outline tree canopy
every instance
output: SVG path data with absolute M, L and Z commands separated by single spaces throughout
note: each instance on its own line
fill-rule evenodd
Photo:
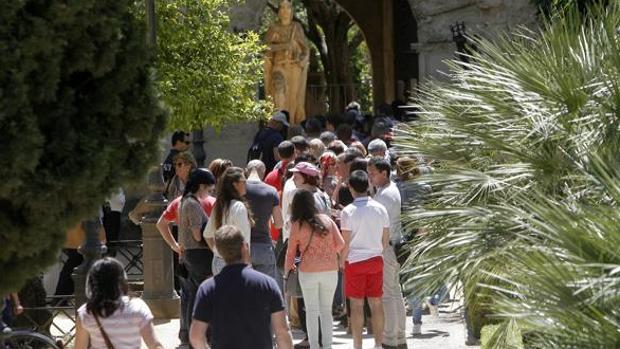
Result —
M 258 84 L 262 79 L 262 55 L 263 49 L 257 34 L 252 32 L 236 33 L 230 30 L 230 20 L 227 13 L 229 6 L 227 0 L 204 0 L 190 1 L 157 1 L 158 30 L 158 47 L 156 64 L 158 72 L 158 83 L 164 100 L 171 109 L 172 114 L 170 128 L 194 129 L 209 126 L 218 128 L 230 122 L 257 118 L 267 116 L 271 110 L 271 105 L 257 99 Z
M 86 216 L 95 216 L 105 197 L 122 183 L 133 180 L 142 180 L 147 168 L 154 162 L 159 138 L 165 127 L 166 113 L 159 103 L 154 87 L 150 53 L 146 47 L 144 24 L 136 19 L 130 11 L 131 3 L 114 0 L 85 0 L 76 2 L 20 0 L 4 2 L 0 16 L 0 128 L 2 132 L 0 143 L 0 226 L 0 271 L 0 295 L 17 290 L 26 278 L 37 275 L 57 259 L 67 228 Z

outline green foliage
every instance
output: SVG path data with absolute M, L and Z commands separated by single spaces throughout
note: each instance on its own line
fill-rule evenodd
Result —
M 452 63 L 452 82 L 434 83 L 422 91 L 419 107 L 422 112 L 422 134 L 414 124 L 401 130 L 396 142 L 401 151 L 425 156 L 440 161 L 437 171 L 420 179 L 433 187 L 434 193 L 425 208 L 407 213 L 407 224 L 427 227 L 428 234 L 420 237 L 413 246 L 413 254 L 405 267 L 409 280 L 406 285 L 422 295 L 430 294 L 439 284 L 463 282 L 467 305 L 488 313 L 499 323 L 489 347 L 506 348 L 516 326 L 523 331 L 525 348 L 620 348 L 620 277 L 620 232 L 616 223 L 620 220 L 620 136 L 620 40 L 617 29 L 620 25 L 620 5 L 616 4 L 606 9 L 599 7 L 590 8 L 585 16 L 577 9 L 570 9 L 545 23 L 540 33 L 524 31 L 492 43 L 482 40 L 476 43 L 480 50 L 470 64 Z
M 373 87 L 371 65 L 370 52 L 365 41 L 361 41 L 360 43 L 351 47 L 354 51 L 351 55 L 351 60 L 353 79 L 355 85 L 357 100 L 364 111 L 373 111 L 373 95 L 372 97 Z M 360 28 L 355 24 L 349 31 L 349 46 L 357 34 L 362 36 Z
M 257 100 L 257 86 L 262 77 L 262 55 L 263 49 L 257 34 L 250 32 L 239 34 L 231 32 L 229 26 L 228 8 L 226 0 L 200 0 L 194 1 L 175 0 L 157 2 L 158 26 L 158 48 L 157 65 L 159 77 L 159 86 L 165 100 L 172 110 L 171 128 L 193 129 L 209 126 L 218 128 L 230 122 L 265 117 L 270 111 L 270 105 Z
M 64 241 L 66 229 L 84 217 L 93 216 L 106 195 L 124 182 L 143 178 L 147 168 L 155 159 L 158 138 L 165 127 L 166 114 L 157 101 L 153 86 L 149 54 L 145 46 L 144 25 L 133 18 L 126 2 L 113 0 L 51 1 L 17 0 L 4 3 L 0 16 L 0 128 L 2 132 L 0 166 L 0 246 L 0 295 L 19 288 L 26 278 L 36 275 L 55 260 Z
M 548 17 L 552 17 L 559 14 L 576 7 L 581 13 L 585 13 L 588 7 L 594 4 L 608 5 L 609 1 L 607 0 L 532 0 L 533 4 L 539 9 L 544 16 Z

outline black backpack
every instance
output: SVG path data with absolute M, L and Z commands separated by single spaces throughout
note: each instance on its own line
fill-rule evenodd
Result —
M 246 162 L 257 159 L 262 160 L 263 148 L 262 140 L 263 140 L 261 136 L 263 132 L 263 130 L 259 130 L 255 136 L 252 144 L 249 149 L 247 154 L 247 158 Z

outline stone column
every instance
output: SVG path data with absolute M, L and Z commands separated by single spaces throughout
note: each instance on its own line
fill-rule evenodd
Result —
M 144 214 L 141 218 L 140 223 L 142 232 L 143 246 L 144 286 L 143 299 L 149 306 L 155 318 L 175 318 L 180 316 L 180 299 L 174 288 L 173 255 L 171 250 L 165 242 L 156 227 L 156 223 L 167 204 L 163 195 L 164 185 L 159 167 L 155 167 L 148 174 L 148 186 L 150 193 L 138 204 L 145 206 Z
M 79 247 L 78 252 L 83 255 L 84 259 L 81 265 L 77 266 L 72 275 L 75 287 L 74 295 L 75 297 L 75 305 L 76 309 L 86 302 L 86 295 L 85 290 L 87 274 L 93 264 L 96 260 L 100 259 L 107 249 L 105 245 L 99 240 L 99 232 L 101 228 L 101 223 L 98 217 L 93 217 L 93 218 L 86 220 L 81 223 L 83 229 L 85 233 L 85 242 Z

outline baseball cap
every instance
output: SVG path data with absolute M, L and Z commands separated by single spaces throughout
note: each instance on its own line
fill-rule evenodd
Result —
M 318 177 L 320 172 L 319 171 L 317 167 L 307 162 L 300 162 L 292 169 L 289 171 L 294 172 L 299 172 L 305 174 L 309 176 Z
M 190 175 L 189 181 L 196 182 L 197 184 L 201 184 L 212 185 L 216 184 L 216 179 L 212 172 L 205 168 L 198 168 L 193 171 Z
M 282 123 L 283 124 L 288 127 L 289 125 L 286 116 L 283 112 L 279 111 L 278 111 L 271 116 L 271 120 L 277 121 Z

